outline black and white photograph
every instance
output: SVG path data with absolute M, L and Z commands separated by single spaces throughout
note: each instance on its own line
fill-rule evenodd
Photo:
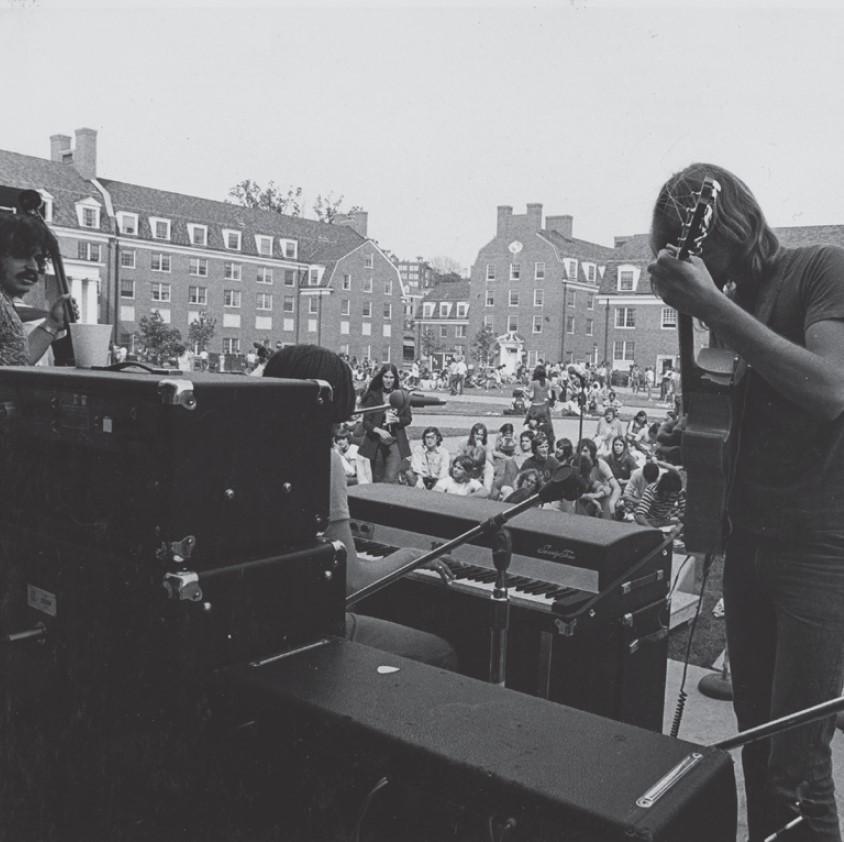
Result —
M 830 0 L 536 0 L 297 0 L 0 0 L 4 116 L 0 140 L 0 842 L 842 842 L 844 783 L 844 124 L 844 8 Z

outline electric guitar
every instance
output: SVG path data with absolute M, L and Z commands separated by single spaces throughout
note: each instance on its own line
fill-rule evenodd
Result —
M 708 554 L 722 552 L 727 501 L 732 480 L 735 445 L 731 431 L 734 417 L 735 387 L 740 376 L 739 358 L 734 352 L 721 348 L 703 348 L 696 360 L 694 346 L 694 321 L 692 317 L 678 312 L 678 333 L 682 399 L 685 424 L 682 437 L 682 462 L 687 474 L 686 494 L 687 498 L 683 539 L 688 552 Z M 714 179 L 707 177 L 695 197 L 695 205 L 689 208 L 678 244 L 678 259 L 686 260 L 691 255 L 698 255 L 709 230 L 720 186 Z

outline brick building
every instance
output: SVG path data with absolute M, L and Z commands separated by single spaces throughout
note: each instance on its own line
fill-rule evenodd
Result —
M 480 249 L 471 271 L 469 326 L 470 341 L 485 324 L 493 329 L 506 356 L 501 362 L 511 368 L 519 356 L 530 367 L 539 360 L 564 362 L 599 361 L 601 346 L 601 313 L 597 303 L 599 286 L 614 252 L 613 248 L 573 238 L 573 218 L 567 215 L 547 217 L 543 225 L 542 204 L 528 204 L 526 214 L 515 215 L 511 206 L 498 206 L 496 236 Z
M 469 309 L 470 281 L 457 281 L 442 283 L 429 290 L 422 300 L 416 315 L 417 339 L 418 356 L 440 369 L 450 356 L 460 356 L 470 359 L 469 336 Z
M 203 312 L 216 319 L 217 329 L 208 350 L 229 354 L 242 354 L 255 342 L 280 343 L 314 342 L 357 356 L 380 360 L 400 360 L 402 344 L 401 328 L 402 290 L 398 269 L 368 236 L 366 212 L 341 215 L 328 224 L 97 177 L 95 131 L 79 129 L 72 147 L 70 136 L 52 136 L 50 161 L 0 150 L 0 184 L 6 196 L 23 189 L 37 189 L 45 199 L 49 221 L 58 239 L 74 295 L 82 300 L 83 320 L 114 323 L 117 342 L 133 349 L 141 317 L 156 311 L 187 340 L 190 324 Z

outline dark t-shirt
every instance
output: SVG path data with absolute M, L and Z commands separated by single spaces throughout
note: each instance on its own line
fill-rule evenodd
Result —
M 756 372 L 748 370 L 744 408 L 739 407 L 740 436 L 735 485 L 730 508 L 733 524 L 756 533 L 799 540 L 812 531 L 844 527 L 844 415 L 831 422 L 818 420 L 796 402 L 776 391 Z M 844 319 L 844 249 L 832 245 L 782 250 L 776 276 L 783 278 L 773 309 L 767 323 L 770 328 L 795 344 L 805 347 L 805 332 L 813 324 L 823 320 Z

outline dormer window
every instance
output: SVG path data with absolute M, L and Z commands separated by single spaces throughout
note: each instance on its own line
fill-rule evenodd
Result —
M 191 245 L 206 247 L 208 242 L 207 227 L 204 225 L 188 223 L 187 227 L 189 238 Z
M 43 204 L 41 209 L 44 219 L 47 223 L 52 223 L 53 219 L 54 197 L 45 190 L 39 188 L 38 192 L 42 198 Z
M 464 318 L 467 316 L 468 308 L 468 302 L 458 302 L 456 306 L 456 314 L 457 318 Z
M 447 302 L 440 302 L 439 307 L 439 315 L 441 318 L 448 317 L 450 310 L 450 304 Z
M 281 238 L 279 242 L 280 242 L 281 251 L 285 258 L 292 259 L 297 259 L 298 251 L 298 244 L 296 239 L 287 239 Z
M 153 239 L 162 240 L 171 240 L 171 220 L 163 218 L 150 217 L 149 222 L 150 223 L 151 235 Z
M 636 290 L 641 270 L 638 267 L 630 265 L 621 265 L 618 270 L 617 290 L 620 292 L 632 292 Z
M 435 310 L 435 304 L 431 302 L 427 302 L 423 304 L 423 318 L 429 319 L 433 318 Z
M 565 266 L 568 279 L 574 281 L 578 280 L 578 261 L 575 259 L 564 259 Z
M 257 253 L 262 256 L 272 256 L 273 252 L 273 240 L 272 236 L 260 235 L 255 235 L 256 247 Z
M 593 263 L 582 262 L 582 266 L 586 276 L 586 280 L 591 283 L 596 283 L 596 265 Z
M 117 218 L 119 233 L 124 235 L 137 236 L 138 232 L 138 227 L 139 221 L 138 214 L 122 211 L 117 213 Z
M 241 238 L 242 236 L 240 231 L 228 229 L 222 229 L 223 239 L 225 249 L 241 251 Z
M 90 197 L 76 203 L 77 220 L 80 227 L 90 229 L 100 229 L 100 222 L 101 204 L 94 199 Z

